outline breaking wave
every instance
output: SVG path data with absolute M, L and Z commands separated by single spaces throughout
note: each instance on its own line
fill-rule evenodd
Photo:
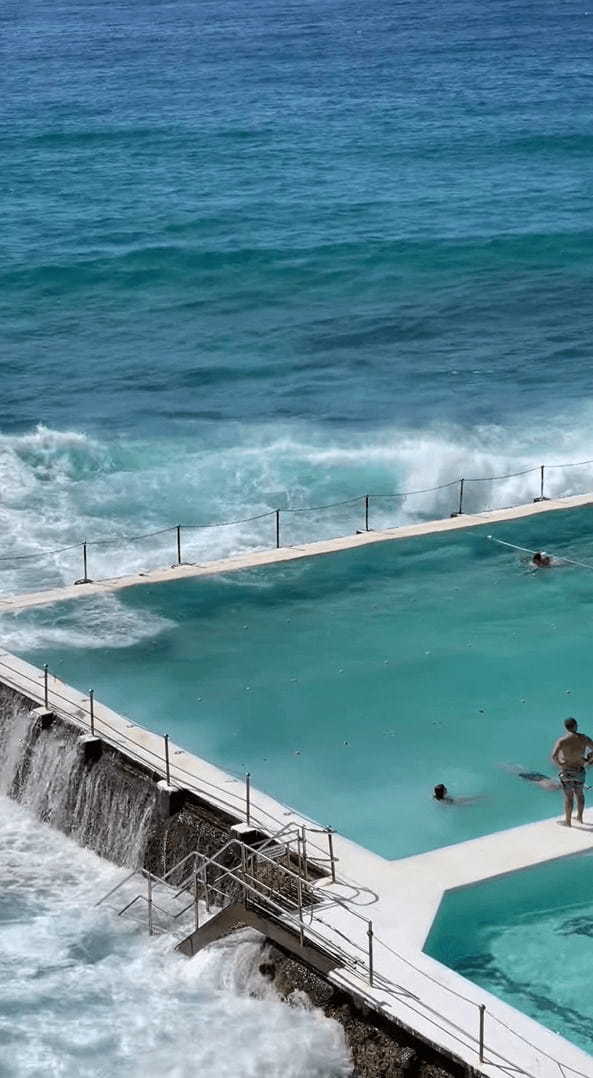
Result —
M 567 467 L 591 454 L 586 432 L 588 417 L 583 414 L 581 423 L 564 424 L 559 420 L 555 435 L 546 426 L 512 431 L 491 427 L 467 431 L 446 427 L 415 432 L 386 430 L 352 436 L 303 426 L 288 435 L 277 426 L 236 429 L 231 440 L 214 445 L 181 437 L 155 442 L 116 440 L 106 443 L 80 432 L 52 430 L 42 426 L 27 434 L 0 437 L 0 589 L 3 594 L 69 583 L 83 575 L 81 541 L 88 539 L 88 572 L 92 578 L 103 578 L 173 564 L 177 557 L 174 529 L 177 523 L 201 526 L 183 533 L 183 559 L 201 561 L 274 544 L 274 518 L 246 520 L 277 508 L 302 510 L 282 513 L 282 543 L 295 543 L 349 533 L 362 526 L 362 495 L 420 491 L 424 493 L 371 499 L 371 528 L 449 515 L 456 507 L 456 486 L 432 489 L 465 476 L 465 510 L 472 511 L 527 502 L 539 494 L 539 473 L 520 474 L 544 461 L 558 466 L 546 472 L 546 493 L 550 496 L 581 492 L 592 487 L 592 466 Z M 346 500 L 351 504 L 335 508 L 304 510 Z M 200 527 L 237 519 L 241 523 L 220 527 Z M 510 476 L 491 483 L 486 476 Z M 160 631 L 157 624 L 140 631 Z

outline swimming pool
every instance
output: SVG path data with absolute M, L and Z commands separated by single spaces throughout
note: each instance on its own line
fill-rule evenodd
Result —
M 569 857 L 448 893 L 444 898 L 425 947 L 427 953 L 589 1052 L 593 1051 L 593 1000 L 590 989 L 593 952 L 593 854 L 587 853 Z
M 593 618 L 593 571 L 571 568 L 529 574 L 518 553 L 488 541 L 491 526 L 386 543 L 240 573 L 134 588 L 109 596 L 80 600 L 1 619 L 5 646 L 38 664 L 45 662 L 63 679 L 86 691 L 91 686 L 105 703 L 227 769 L 251 772 L 254 784 L 387 857 L 400 857 L 560 812 L 560 795 L 537 788 L 505 770 L 509 763 L 550 774 L 549 752 L 566 714 L 575 714 L 586 729 L 591 703 L 590 649 Z M 544 547 L 593 562 L 593 508 L 557 512 L 496 527 L 496 536 L 529 547 Z M 442 805 L 431 800 L 432 786 L 444 781 L 453 794 L 480 798 L 469 805 Z

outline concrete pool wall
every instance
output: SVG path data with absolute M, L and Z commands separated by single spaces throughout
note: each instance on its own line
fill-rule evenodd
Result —
M 388 861 L 337 834 L 333 838 L 337 880 L 321 877 L 311 885 L 320 898 L 303 923 L 304 943 L 325 941 L 328 954 L 341 960 L 325 977 L 326 1011 L 344 1020 L 359 1075 L 398 1074 L 413 1066 L 421 1073 L 479 1072 L 490 1075 L 513 1071 L 543 1078 L 561 1072 L 593 1078 L 593 1060 L 586 1053 L 422 953 L 422 949 L 445 891 L 593 847 L 593 814 L 588 812 L 586 827 L 566 832 L 552 819 L 396 861 Z M 248 823 L 245 782 L 170 743 L 170 787 L 186 792 L 183 808 L 169 816 L 165 808 L 154 825 L 153 810 L 166 770 L 162 738 L 93 701 L 94 737 L 104 746 L 106 759 L 94 774 L 103 780 L 92 783 L 94 797 L 81 816 L 80 787 L 87 780 L 81 772 L 54 776 L 53 798 L 60 798 L 60 816 L 52 822 L 108 856 L 125 860 L 136 853 L 154 871 L 161 872 L 194 842 L 209 850 Z M 15 754 L 15 774 L 21 776 L 7 792 L 16 797 L 37 774 L 31 771 L 34 753 L 43 751 L 44 738 L 55 739 L 56 720 L 69 737 L 89 736 L 91 722 L 90 699 L 52 676 L 45 687 L 44 672 L 3 651 L 0 655 L 0 681 L 7 699 L 18 705 L 23 724 L 34 710 L 34 736 L 13 736 L 8 750 Z M 250 790 L 249 827 L 272 837 L 288 824 L 307 832 L 312 861 L 328 865 L 328 837 L 310 820 L 258 790 Z M 38 790 L 31 806 L 52 821 L 51 800 Z M 117 839 L 119 820 L 100 818 L 123 810 L 127 813 L 124 845 Z M 307 973 L 315 1001 L 323 1002 L 319 976 Z M 55 751 L 52 758 L 56 773 L 65 766 L 69 755 Z M 141 850 L 133 847 L 140 831 L 147 839 Z M 297 947 L 290 958 L 302 969 Z M 480 1016 L 485 1034 L 480 1053 Z M 127 792 L 122 803 L 120 795 L 122 780 Z M 361 1024 L 352 1036 L 354 1017 Z M 369 921 L 372 927 L 372 945 L 369 949 Z
M 515 507 L 472 514 L 458 514 L 448 518 L 379 531 L 366 531 L 331 540 L 324 540 L 303 545 L 247 553 L 203 564 L 176 564 L 169 567 L 101 580 L 83 580 L 67 586 L 0 598 L 0 612 L 17 612 L 66 600 L 112 592 L 140 585 L 234 572 L 242 570 L 320 556 L 377 543 L 387 542 L 511 521 L 546 513 L 593 505 L 593 492 L 582 495 L 533 502 Z

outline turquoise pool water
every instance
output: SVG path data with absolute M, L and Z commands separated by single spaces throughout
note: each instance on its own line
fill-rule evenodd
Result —
M 458 890 L 445 896 L 425 948 L 429 954 L 589 1052 L 593 1051 L 593 999 L 590 988 L 593 959 L 593 854 L 581 854 Z
M 529 574 L 518 554 L 487 540 L 490 527 L 382 544 L 324 557 L 222 577 L 133 588 L 113 596 L 77 601 L 2 620 L 4 645 L 38 664 L 45 662 L 63 678 L 86 691 L 91 686 L 107 704 L 228 769 L 251 772 L 253 783 L 388 857 L 398 857 L 559 813 L 561 796 L 536 787 L 504 769 L 509 764 L 550 774 L 549 752 L 566 714 L 575 714 L 586 730 L 592 702 L 593 572 L 575 567 Z M 542 547 L 593 562 L 593 509 L 556 513 L 499 527 L 494 534 L 529 547 Z M 436 782 L 445 782 L 454 795 L 480 798 L 468 805 L 442 805 L 431 800 Z

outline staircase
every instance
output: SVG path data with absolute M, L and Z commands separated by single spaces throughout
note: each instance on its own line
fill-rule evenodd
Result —
M 237 838 L 230 839 L 211 857 L 194 850 L 160 878 L 144 868 L 129 874 L 96 903 L 146 925 L 150 935 L 166 933 L 173 937 L 177 950 L 190 958 L 212 942 L 241 927 L 250 926 L 323 974 L 349 961 L 339 948 L 334 948 L 314 927 L 314 911 L 323 905 L 325 896 L 317 888 L 321 881 L 327 882 L 327 859 L 312 856 L 301 832 L 289 826 L 253 846 Z

